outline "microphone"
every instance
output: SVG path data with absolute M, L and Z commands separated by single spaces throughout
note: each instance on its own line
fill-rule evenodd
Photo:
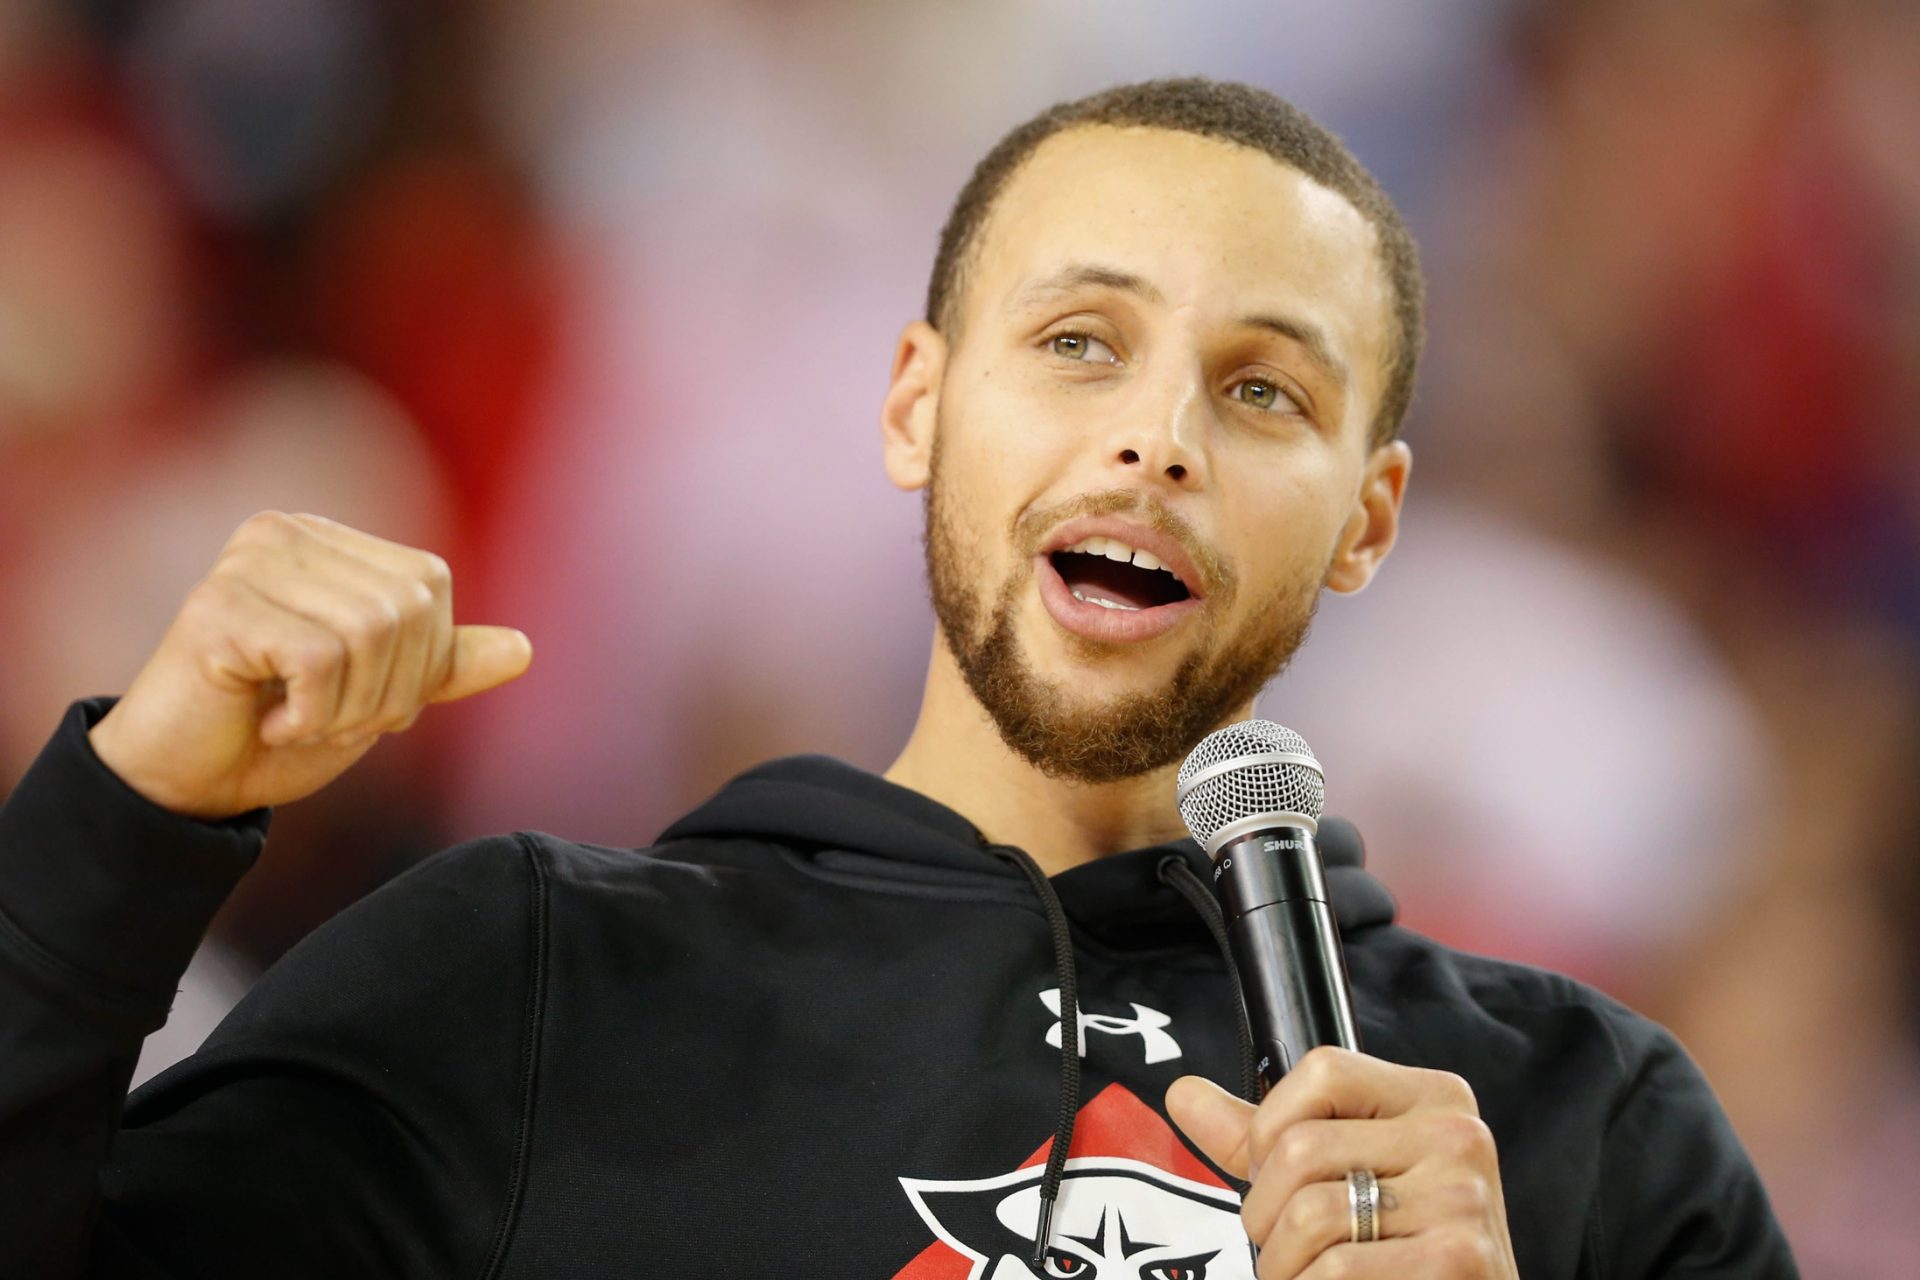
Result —
M 1358 1050 L 1348 976 L 1315 838 L 1324 801 L 1324 774 L 1303 737 L 1277 723 L 1255 719 L 1227 726 L 1201 739 L 1178 771 L 1176 797 L 1185 825 L 1214 863 L 1213 885 L 1223 909 L 1255 1047 L 1257 1073 L 1269 1089 L 1309 1050 L 1325 1043 Z

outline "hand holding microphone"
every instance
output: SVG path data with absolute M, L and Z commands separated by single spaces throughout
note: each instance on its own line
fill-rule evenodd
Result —
M 1257 1107 L 1194 1075 L 1177 1080 L 1166 1097 L 1171 1118 L 1219 1167 L 1252 1183 L 1240 1211 L 1264 1280 L 1305 1275 L 1495 1277 L 1510 1280 L 1518 1274 L 1507 1226 L 1496 1148 L 1467 1081 L 1452 1073 L 1402 1066 L 1361 1054 L 1340 938 L 1315 841 L 1325 793 L 1320 764 L 1300 735 L 1271 722 L 1254 720 L 1222 728 L 1201 741 L 1180 769 L 1177 797 L 1189 830 L 1214 861 L 1214 885 L 1223 907 L 1266 1095 Z

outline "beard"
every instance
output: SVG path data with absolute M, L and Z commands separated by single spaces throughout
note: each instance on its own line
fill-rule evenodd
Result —
M 1217 619 L 1228 611 L 1236 590 L 1232 576 L 1172 513 L 1131 490 L 1101 491 L 1025 515 L 1012 530 L 1023 559 L 988 606 L 965 578 L 965 567 L 982 561 L 965 553 L 980 532 L 958 516 L 941 481 L 939 438 L 937 434 L 925 502 L 924 543 L 930 596 L 943 637 L 970 689 L 1010 749 L 1049 777 L 1086 783 L 1112 783 L 1173 764 L 1284 669 L 1307 636 L 1326 573 L 1307 573 L 1275 590 L 1233 634 L 1221 634 Z M 1161 687 L 1127 693 L 1095 705 L 1078 704 L 1061 685 L 1038 674 L 1019 645 L 1015 620 L 1019 602 L 1034 572 L 1033 555 L 1046 531 L 1075 516 L 1132 511 L 1179 538 L 1212 579 L 1200 639 Z M 1125 645 L 1077 642 L 1084 655 L 1122 657 Z

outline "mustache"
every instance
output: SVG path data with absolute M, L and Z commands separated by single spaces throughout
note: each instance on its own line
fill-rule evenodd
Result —
M 1133 489 L 1111 489 L 1085 493 L 1047 507 L 1029 510 L 1015 519 L 1011 532 L 1013 542 L 1027 560 L 1036 554 L 1050 532 L 1067 521 L 1081 517 L 1124 514 L 1132 516 L 1177 542 L 1200 572 L 1205 593 L 1224 601 L 1232 598 L 1237 584 L 1236 576 L 1223 557 L 1206 544 L 1192 524 L 1155 497 Z

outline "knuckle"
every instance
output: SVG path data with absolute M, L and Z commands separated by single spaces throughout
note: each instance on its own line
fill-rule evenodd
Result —
M 1301 1239 L 1309 1238 L 1320 1215 L 1307 1190 L 1303 1188 L 1291 1197 L 1278 1215 L 1276 1226 L 1280 1236 Z
M 258 576 L 264 576 L 261 571 L 271 554 L 268 545 L 257 539 L 233 541 L 222 551 L 209 572 L 209 576 L 226 580 L 243 581 Z
M 1329 1046 L 1318 1046 L 1302 1056 L 1291 1073 L 1301 1076 L 1307 1086 L 1316 1091 L 1323 1091 L 1335 1081 L 1344 1067 L 1340 1049 Z
M 451 568 L 445 559 L 438 554 L 424 550 L 420 553 L 418 573 L 420 581 L 435 595 L 442 593 L 451 585 L 452 577 Z
M 1486 1236 L 1477 1230 L 1463 1229 L 1436 1233 L 1432 1239 L 1433 1255 L 1442 1275 L 1475 1277 L 1488 1274 L 1494 1261 L 1492 1246 Z
M 1314 1275 L 1332 1280 L 1343 1280 L 1360 1274 L 1361 1257 L 1352 1246 L 1333 1248 L 1322 1254 L 1314 1265 Z
M 321 632 L 301 640 L 293 648 L 287 659 L 295 674 L 311 678 L 329 675 L 344 665 L 347 654 L 346 645 L 339 637 L 329 632 Z
M 1255 1164 L 1265 1165 L 1274 1153 L 1277 1144 L 1284 1135 L 1283 1123 L 1278 1114 L 1265 1106 L 1255 1111 L 1250 1123 L 1248 1134 L 1248 1151 Z
M 227 574 L 215 571 L 195 585 L 184 599 L 181 611 L 182 616 L 194 622 L 210 621 L 226 614 L 235 604 L 236 587 Z
M 427 616 L 434 608 L 436 597 L 433 587 L 424 581 L 412 580 L 405 583 L 399 591 L 399 605 L 402 615 L 410 619 Z
M 362 644 L 383 642 L 397 633 L 401 622 L 401 613 L 392 601 L 381 595 L 373 595 L 364 600 L 341 625 L 350 640 Z
M 300 531 L 298 523 L 293 516 L 283 511 L 269 509 L 257 512 L 242 522 L 232 539 L 232 543 L 244 543 L 274 545 L 284 544 Z
M 1298 1172 L 1311 1168 L 1320 1149 L 1320 1145 L 1310 1127 L 1304 1124 L 1294 1124 L 1279 1135 L 1271 1150 L 1270 1160 L 1276 1160 L 1292 1171 Z
M 1453 1216 L 1476 1218 L 1485 1213 L 1490 1206 L 1491 1192 L 1485 1180 L 1472 1174 L 1448 1180 L 1442 1187 L 1440 1193 L 1447 1211 Z
M 1435 1072 L 1436 1082 L 1436 1091 L 1442 1099 L 1459 1107 L 1464 1110 L 1477 1115 L 1477 1099 L 1469 1082 L 1457 1073 L 1445 1072 Z
M 1466 1160 L 1476 1160 L 1493 1152 L 1494 1144 L 1491 1131 L 1485 1122 L 1476 1115 L 1451 1111 L 1436 1118 L 1441 1148 L 1448 1154 Z

